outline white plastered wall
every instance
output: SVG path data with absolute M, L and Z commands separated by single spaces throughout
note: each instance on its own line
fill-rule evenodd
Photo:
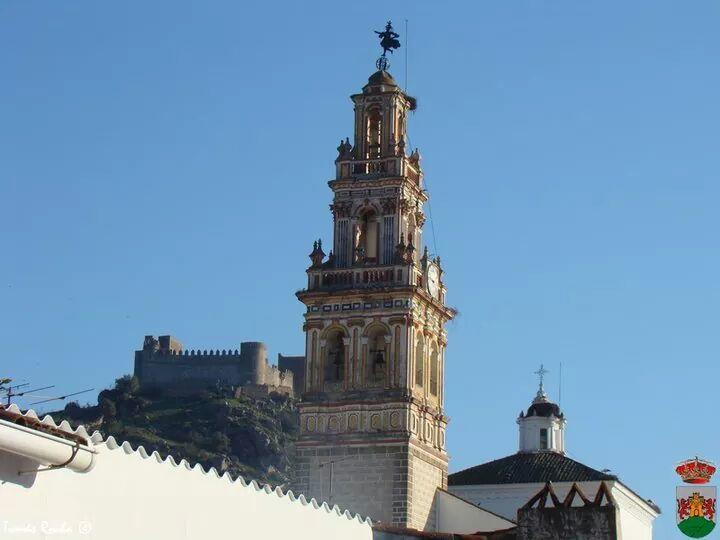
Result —
M 448 533 L 469 534 L 480 531 L 485 532 L 508 529 L 515 526 L 514 522 L 492 513 L 442 489 L 437 489 L 434 503 L 436 515 L 437 531 Z
M 269 538 L 371 540 L 372 536 L 371 524 L 346 512 L 287 494 L 240 480 L 233 481 L 227 476 L 219 477 L 215 471 L 206 472 L 199 466 L 191 467 L 184 461 L 177 464 L 170 458 L 163 462 L 156 453 L 149 457 L 143 450 L 135 451 L 126 443 L 119 447 L 111 437 L 105 442 L 96 433 L 94 437 L 95 465 L 89 472 L 79 473 L 64 469 L 18 475 L 18 471 L 35 471 L 39 464 L 14 453 L 0 452 L 0 538 L 49 538 L 115 540 L 131 538 L 161 540 L 224 538 Z
M 447 490 L 474 504 L 512 520 L 517 520 L 517 510 L 527 503 L 530 499 L 544 487 L 544 483 L 529 483 L 525 484 L 506 484 L 451 486 Z M 620 510 L 620 525 L 623 540 L 652 540 L 652 522 L 658 514 L 644 501 L 619 482 L 607 481 Z M 579 487 L 588 498 L 593 499 L 601 482 L 593 482 L 578 482 Z M 572 486 L 573 482 L 559 482 L 552 484 L 556 494 L 562 501 Z M 574 504 L 580 504 L 577 497 Z

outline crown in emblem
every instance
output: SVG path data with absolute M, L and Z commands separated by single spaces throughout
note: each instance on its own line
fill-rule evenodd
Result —
M 716 471 L 715 465 L 708 461 L 702 460 L 697 457 L 696 458 L 684 461 L 678 464 L 675 470 L 685 483 L 694 484 L 703 484 L 708 482 Z

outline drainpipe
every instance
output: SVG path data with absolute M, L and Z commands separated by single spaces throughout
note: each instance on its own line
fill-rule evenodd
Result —
M 0 450 L 30 459 L 48 468 L 34 471 L 19 471 L 19 474 L 33 473 L 39 471 L 67 468 L 73 471 L 82 473 L 90 471 L 94 465 L 95 456 L 97 452 L 88 440 L 85 445 L 78 441 L 70 440 L 0 419 Z

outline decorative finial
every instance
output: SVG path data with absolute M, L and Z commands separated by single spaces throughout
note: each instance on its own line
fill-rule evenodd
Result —
M 383 50 L 381 57 L 379 57 L 376 63 L 376 67 L 381 71 L 387 71 L 390 65 L 389 61 L 386 56 L 386 54 L 389 50 L 392 54 L 395 49 L 399 49 L 401 45 L 398 39 L 399 35 L 398 33 L 394 32 L 391 21 L 388 21 L 383 32 L 375 31 L 380 39 L 380 45 Z
M 542 401 L 547 400 L 547 396 L 544 390 L 544 376 L 550 371 L 545 369 L 542 363 L 539 369 L 540 370 L 533 372 L 538 375 L 539 379 L 539 388 L 536 396 L 535 401 Z

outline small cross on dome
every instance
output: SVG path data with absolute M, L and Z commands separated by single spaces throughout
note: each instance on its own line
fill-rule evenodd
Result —
M 546 399 L 547 397 L 544 390 L 544 377 L 550 370 L 545 369 L 543 364 L 541 364 L 539 370 L 534 372 L 539 378 L 539 387 L 536 399 Z

